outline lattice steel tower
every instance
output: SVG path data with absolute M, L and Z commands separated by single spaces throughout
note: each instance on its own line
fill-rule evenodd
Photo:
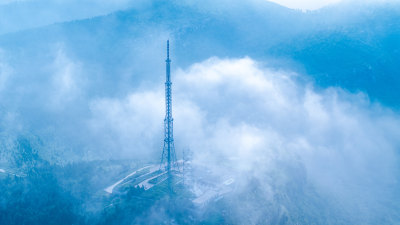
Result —
M 167 162 L 166 169 L 169 174 L 173 168 L 174 169 L 176 165 L 176 157 L 174 143 L 173 132 L 173 128 L 172 105 L 172 98 L 171 87 L 172 85 L 170 71 L 170 65 L 171 61 L 169 57 L 169 39 L 167 42 L 167 48 L 166 71 L 165 93 L 166 109 L 166 115 L 164 121 L 164 143 L 163 150 L 160 167 L 162 167 Z

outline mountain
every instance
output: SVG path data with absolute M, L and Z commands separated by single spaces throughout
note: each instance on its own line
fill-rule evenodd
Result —
M 399 76 L 400 3 L 377 4 L 345 3 L 309 12 L 293 10 L 262 0 L 238 1 L 168 1 L 154 0 L 120 11 L 101 16 L 58 23 L 0 35 L 0 157 L 0 183 L 7 191 L 0 195 L 0 221 L 40 224 L 46 221 L 50 224 L 141 224 L 151 221 L 155 224 L 165 223 L 232 224 L 394 224 L 399 221 L 399 178 L 398 155 L 400 121 L 397 113 L 400 103 Z M 180 186 L 183 196 L 166 197 L 166 185 L 156 185 L 148 191 L 135 186 L 161 174 L 145 166 L 157 167 L 162 149 L 166 39 L 171 40 L 171 48 L 175 137 L 178 159 L 185 148 L 192 148 L 195 153 L 192 164 L 196 182 Z
M 247 56 L 267 61 L 273 58 L 278 67 L 288 67 L 310 76 L 321 86 L 340 86 L 351 91 L 365 91 L 373 99 L 395 108 L 400 104 L 397 100 L 400 94 L 392 88 L 398 84 L 397 74 L 398 66 L 395 60 L 400 52 L 397 40 L 400 30 L 398 17 L 400 8 L 399 4 L 374 6 L 342 5 L 305 13 L 285 8 L 265 1 L 231 2 L 228 7 L 215 3 L 208 7 L 189 1 L 152 1 L 152 3 L 137 9 L 122 11 L 103 16 L 53 25 L 0 36 L 0 46 L 14 71 L 14 78 L 23 77 L 26 82 L 32 83 L 36 74 L 43 74 L 43 78 L 50 76 L 42 69 L 54 57 L 55 51 L 60 48 L 73 58 L 80 62 L 89 75 L 85 78 L 90 80 L 85 94 L 91 96 L 103 93 L 120 93 L 143 80 L 150 81 L 162 73 L 161 65 L 155 70 L 150 65 L 157 61 L 161 62 L 164 56 L 161 46 L 168 37 L 173 40 L 172 51 L 175 66 L 184 67 L 212 56 L 225 57 L 240 57 Z M 387 89 L 384 85 L 392 85 Z

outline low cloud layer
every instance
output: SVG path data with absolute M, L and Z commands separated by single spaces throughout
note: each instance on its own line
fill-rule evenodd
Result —
M 243 224 L 253 224 L 265 221 L 272 223 L 283 220 L 300 221 L 302 216 L 321 219 L 320 224 L 340 224 L 336 219 L 340 219 L 343 224 L 388 224 L 398 221 L 399 181 L 400 117 L 396 112 L 369 101 L 368 96 L 362 93 L 350 93 L 339 88 L 318 89 L 303 76 L 290 71 L 272 69 L 250 58 L 231 59 L 211 58 L 184 68 L 173 70 L 173 107 L 175 144 L 178 157 L 182 156 L 183 150 L 192 152 L 192 163 L 196 177 L 210 177 L 210 182 L 233 182 L 230 196 L 233 219 Z M 91 95 L 91 80 L 84 77 L 85 69 L 79 61 L 73 60 L 60 46 L 54 55 L 53 62 L 46 70 L 52 71 L 50 77 L 44 78 L 40 85 L 35 82 L 16 82 L 23 78 L 17 77 L 4 58 L 0 64 L 0 81 L 6 84 L 0 93 L 8 93 L 9 99 L 3 102 L 2 125 L 24 132 L 34 131 L 44 142 L 46 151 L 41 154 L 45 157 L 62 161 L 126 158 L 147 162 L 158 163 L 162 150 L 164 106 L 164 78 L 161 73 L 159 84 L 146 82 L 125 96 Z M 194 183 L 192 189 L 201 195 L 201 188 Z M 28 97 L 22 93 L 32 93 Z M 15 106 L 17 110 L 5 106 Z
M 298 75 L 283 71 L 274 71 L 248 58 L 229 60 L 213 58 L 202 63 L 193 65 L 190 69 L 177 72 L 176 85 L 177 103 L 187 101 L 196 106 L 199 111 L 193 115 L 202 115 L 181 121 L 179 112 L 176 116 L 177 140 L 181 137 L 187 141 L 195 156 L 195 163 L 208 167 L 220 177 L 233 176 L 243 188 L 243 192 L 248 192 L 250 183 L 243 182 L 250 177 L 256 179 L 261 186 L 267 202 L 283 191 L 286 185 L 302 186 L 311 185 L 324 200 L 326 204 L 344 210 L 336 215 L 353 223 L 372 223 L 390 221 L 396 210 L 392 205 L 398 198 L 399 145 L 400 125 L 399 116 L 377 105 L 370 104 L 367 97 L 361 93 L 353 95 L 336 88 L 316 91 L 311 84 L 299 84 Z M 293 212 L 285 203 L 277 201 L 277 204 L 289 209 L 289 218 Z M 181 128 L 190 126 L 192 130 L 183 132 Z M 298 178 L 304 183 L 292 182 Z M 190 121 L 196 121 L 195 125 L 190 125 Z M 251 209 L 248 213 L 252 214 L 255 209 Z M 346 216 L 346 210 L 352 214 Z M 300 202 L 289 202 L 296 205 Z M 249 203 L 255 207 L 254 202 Z
M 291 72 L 270 69 L 250 58 L 234 59 L 211 58 L 205 61 L 174 72 L 173 79 L 175 134 L 176 145 L 178 154 L 188 147 L 193 154 L 193 165 L 200 167 L 204 167 L 220 178 L 235 177 L 238 190 L 249 188 L 249 177 L 258 182 L 266 201 L 275 198 L 277 194 L 283 192 L 287 185 L 311 186 L 327 205 L 338 208 L 337 215 L 349 222 L 372 223 L 378 221 L 389 222 L 398 208 L 393 205 L 398 195 L 399 180 L 398 175 L 399 170 L 400 120 L 397 114 L 376 104 L 371 104 L 363 93 L 352 94 L 337 88 L 317 90 L 309 83 L 299 82 L 301 76 Z M 121 144 L 123 153 L 136 155 L 137 150 L 143 154 L 161 155 L 161 148 L 163 105 L 163 87 L 160 85 L 153 89 L 134 93 L 122 100 L 114 99 L 99 99 L 91 103 L 93 119 L 89 122 L 94 131 L 116 136 L 109 141 Z M 290 207 L 283 202 L 278 202 L 284 208 L 279 211 L 291 215 Z M 255 205 L 250 201 L 248 209 Z

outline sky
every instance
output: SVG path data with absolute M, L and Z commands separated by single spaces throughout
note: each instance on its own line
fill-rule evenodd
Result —
M 106 1 L 82 0 L 83 1 L 71 0 L 67 1 L 61 0 L 51 1 L 53 0 L 0 0 L 0 34 L 14 32 L 22 30 L 35 28 L 61 22 L 90 18 L 111 13 L 118 10 L 123 10 L 134 5 L 140 5 L 142 1 L 134 1 L 135 4 L 130 0 Z
M 330 5 L 341 2 L 343 0 L 271 0 L 269 1 L 274 2 L 289 8 L 295 9 L 308 10 L 314 10 Z
M 381 3 L 396 2 L 396 0 L 268 0 L 268 1 L 277 3 L 288 8 L 295 9 L 299 9 L 304 11 L 311 10 L 317 10 L 322 8 L 340 3 L 350 3 L 355 2 L 363 4 L 377 3 Z

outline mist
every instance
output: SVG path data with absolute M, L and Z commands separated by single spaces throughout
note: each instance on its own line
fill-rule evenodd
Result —
M 399 137 L 399 115 L 387 108 L 375 103 L 371 103 L 364 93 L 351 94 L 340 88 L 316 89 L 312 83 L 298 81 L 302 75 L 289 71 L 277 70 L 265 67 L 265 63 L 257 62 L 250 58 L 232 59 L 211 58 L 184 69 L 178 69 L 174 78 L 175 112 L 176 145 L 189 148 L 193 155 L 193 167 L 203 168 L 201 172 L 206 171 L 221 180 L 231 178 L 235 179 L 235 189 L 229 206 L 235 215 L 244 215 L 235 222 L 250 224 L 276 220 L 276 215 L 269 213 L 271 209 L 293 221 L 304 215 L 311 216 L 312 212 L 298 211 L 304 206 L 302 201 L 293 200 L 310 194 L 318 196 L 321 200 L 309 203 L 311 208 L 320 214 L 320 219 L 329 224 L 337 224 L 339 219 L 345 223 L 360 224 L 391 223 L 397 220 L 398 208 L 391 208 L 399 199 L 398 161 Z M 94 124 L 109 124 L 107 129 L 119 133 L 129 133 L 130 137 L 137 135 L 136 147 L 146 149 L 158 149 L 153 143 L 160 139 L 159 119 L 162 115 L 162 105 L 163 95 L 161 85 L 151 91 L 133 93 L 121 100 L 106 100 L 96 101 L 96 110 L 102 110 L 103 121 Z M 263 198 L 255 200 L 241 199 L 240 193 L 250 193 L 255 188 L 260 191 L 256 194 Z M 117 121 L 142 121 L 129 132 L 124 124 Z M 268 202 L 269 206 L 261 207 L 257 206 L 263 201 Z M 323 205 L 325 209 L 318 209 L 319 205 Z M 194 181 L 192 189 L 197 188 Z M 245 201 L 246 208 L 241 207 Z M 194 177 L 203 176 L 197 173 Z M 279 196 L 286 196 L 282 200 Z
M 0 25 L 0 185 L 3 191 L 0 197 L 0 224 L 80 224 L 397 224 L 400 220 L 399 164 L 400 134 L 398 59 L 400 46 L 397 40 L 400 33 L 399 4 L 393 1 L 346 1 L 311 11 L 294 10 L 268 1 L 224 1 L 200 3 L 193 1 L 138 1 L 96 2 L 8 1 L 0 6 L 1 18 L 5 18 Z M 175 195 L 167 195 L 165 182 L 140 186 L 159 167 L 164 138 L 165 94 L 165 51 L 168 38 L 171 44 L 174 139 L 177 156 L 185 170 L 178 178 Z

